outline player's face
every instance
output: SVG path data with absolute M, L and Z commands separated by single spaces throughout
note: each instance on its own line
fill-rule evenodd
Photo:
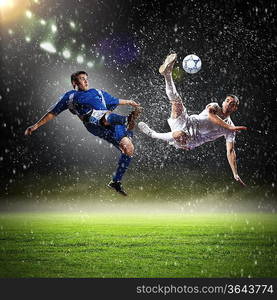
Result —
M 78 90 L 84 91 L 88 90 L 89 86 L 88 77 L 86 74 L 80 74 L 77 78 L 77 79 L 75 82 L 76 86 L 77 84 Z
M 223 114 L 224 113 L 230 114 L 234 112 L 238 109 L 238 105 L 236 101 L 233 97 L 229 96 L 228 95 L 222 105 Z

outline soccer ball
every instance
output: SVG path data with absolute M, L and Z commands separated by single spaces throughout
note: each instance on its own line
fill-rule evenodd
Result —
M 182 64 L 183 68 L 186 72 L 190 74 L 197 73 L 201 68 L 202 64 L 201 59 L 197 56 L 193 54 L 190 54 L 185 57 Z

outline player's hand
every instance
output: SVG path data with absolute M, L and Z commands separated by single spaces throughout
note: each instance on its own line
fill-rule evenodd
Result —
M 37 129 L 33 126 L 29 126 L 25 131 L 25 133 L 24 134 L 28 136 L 31 135 L 34 130 L 35 130 Z
M 131 106 L 136 107 L 140 106 L 140 104 L 132 100 L 129 100 L 128 104 Z
M 231 126 L 229 129 L 232 131 L 236 131 L 247 130 L 247 127 L 243 126 Z
M 246 185 L 241 179 L 239 176 L 240 175 L 234 175 L 234 179 L 243 186 L 245 187 Z

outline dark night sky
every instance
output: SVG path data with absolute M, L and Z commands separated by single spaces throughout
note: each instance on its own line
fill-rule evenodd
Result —
M 277 42 L 276 27 L 276 1 L 247 1 L 241 0 L 217 1 L 114 1 L 40 0 L 40 4 L 31 3 L 32 18 L 18 17 L 13 22 L 1 24 L 1 88 L 0 92 L 1 116 L 1 150 L 0 154 L 1 184 L 7 194 L 11 185 L 40 173 L 67 176 L 69 172 L 98 172 L 100 166 L 103 173 L 108 165 L 115 165 L 119 153 L 104 142 L 100 144 L 98 139 L 90 135 L 79 121 L 68 112 L 64 112 L 55 120 L 36 131 L 30 138 L 23 136 L 25 128 L 39 119 L 50 105 L 57 101 L 58 97 L 71 88 L 69 78 L 73 70 L 84 69 L 89 72 L 91 87 L 101 88 L 118 97 L 139 101 L 145 109 L 142 119 L 159 131 L 168 131 L 166 120 L 169 116 L 169 107 L 162 78 L 158 72 L 158 67 L 169 52 L 176 51 L 179 55 L 175 72 L 177 89 L 182 96 L 190 113 L 200 112 L 211 101 L 221 102 L 227 93 L 235 93 L 241 100 L 240 110 L 232 118 L 235 124 L 248 126 L 248 132 L 237 135 L 237 151 L 240 173 L 247 182 L 273 184 L 276 180 L 276 46 Z M 190 152 L 175 149 L 159 141 L 153 141 L 137 132 L 134 142 L 137 150 L 133 165 L 136 170 L 141 170 L 141 175 L 152 170 L 163 168 L 175 168 L 176 173 L 181 173 L 184 167 L 203 173 L 230 173 L 225 154 L 225 144 L 223 139 L 202 146 Z M 196 53 L 202 60 L 202 70 L 194 75 L 185 74 L 181 67 L 182 58 L 191 53 Z M 48 53 L 40 47 L 40 42 L 51 40 L 56 49 L 56 53 Z M 66 48 L 71 50 L 71 58 L 65 59 L 61 52 Z M 75 57 L 81 53 L 85 62 L 77 63 Z M 86 64 L 89 60 L 94 64 L 90 69 Z M 43 19 L 46 25 L 39 23 Z M 50 26 L 55 23 L 56 29 Z

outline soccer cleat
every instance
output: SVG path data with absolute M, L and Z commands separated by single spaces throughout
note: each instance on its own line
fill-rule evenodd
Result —
M 124 190 L 122 186 L 122 183 L 119 181 L 114 181 L 112 180 L 107 186 L 112 189 L 113 189 L 117 192 L 125 196 L 127 196 L 127 194 Z
M 144 133 L 150 137 L 152 137 L 152 133 L 155 132 L 151 129 L 150 128 L 147 124 L 143 122 L 139 122 L 138 124 L 138 128 Z
M 165 60 L 163 64 L 161 65 L 159 69 L 159 73 L 162 75 L 166 75 L 164 74 L 172 72 L 175 61 L 176 61 L 177 55 L 178 54 L 175 53 L 168 55 Z
M 133 130 L 135 126 L 135 123 L 137 119 L 141 113 L 142 111 L 142 107 L 136 107 L 130 114 L 128 117 L 127 122 L 128 123 L 127 128 L 129 130 Z

